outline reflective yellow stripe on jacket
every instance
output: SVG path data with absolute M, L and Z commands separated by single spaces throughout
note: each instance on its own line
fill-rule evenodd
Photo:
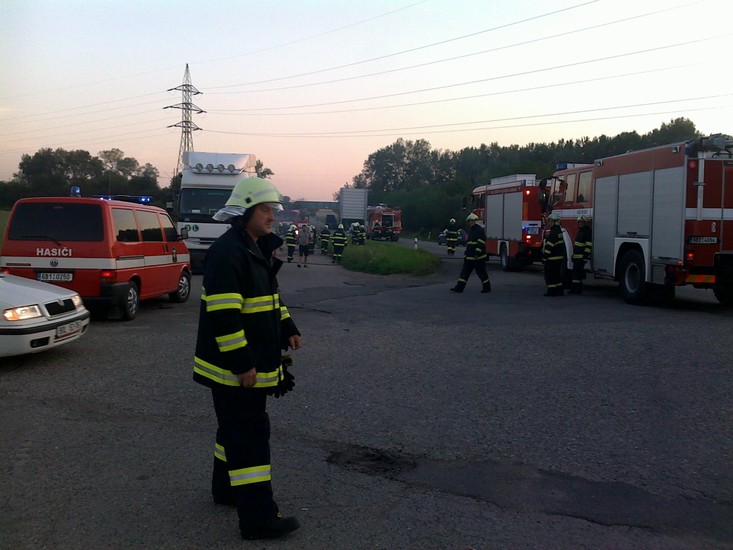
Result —
M 229 370 L 218 367 L 196 356 L 194 359 L 194 372 L 215 382 L 223 385 L 236 387 L 240 385 L 239 381 L 236 375 Z M 274 371 L 264 372 L 257 372 L 255 388 L 261 388 L 277 386 L 279 380 L 282 376 L 282 367 L 278 366 Z

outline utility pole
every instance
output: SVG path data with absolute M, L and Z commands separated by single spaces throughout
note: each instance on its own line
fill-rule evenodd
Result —
M 182 91 L 182 103 L 164 107 L 182 109 L 182 120 L 175 124 L 167 127 L 178 127 L 182 128 L 181 140 L 174 177 L 183 171 L 183 152 L 194 150 L 192 132 L 201 129 L 192 120 L 192 113 L 200 114 L 206 112 L 191 102 L 191 96 L 202 93 L 192 86 L 188 64 L 186 64 L 183 83 L 179 86 L 170 89 L 166 91 Z

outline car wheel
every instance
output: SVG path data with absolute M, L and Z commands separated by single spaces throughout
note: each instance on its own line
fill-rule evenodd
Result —
M 139 293 L 137 284 L 133 281 L 129 281 L 128 287 L 124 302 L 122 305 L 122 316 L 123 320 L 128 321 L 133 320 L 137 315 L 139 308 Z
M 170 301 L 176 303 L 182 303 L 188 300 L 191 290 L 191 275 L 185 270 L 181 272 L 178 284 L 177 290 L 169 294 Z
M 504 272 L 509 272 L 514 270 L 514 263 L 508 255 L 506 244 L 502 244 L 500 251 L 500 263 L 502 268 Z

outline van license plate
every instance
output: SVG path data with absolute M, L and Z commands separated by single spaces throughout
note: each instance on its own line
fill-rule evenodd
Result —
M 73 278 L 73 273 L 63 272 L 44 272 L 36 274 L 39 281 L 48 282 L 72 282 Z
M 78 320 L 57 327 L 56 332 L 56 340 L 61 339 L 69 337 L 81 331 L 82 325 L 82 321 Z

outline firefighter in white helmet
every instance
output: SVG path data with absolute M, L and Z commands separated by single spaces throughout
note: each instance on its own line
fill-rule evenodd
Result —
M 469 225 L 469 230 L 463 265 L 456 285 L 449 290 L 459 293 L 463 292 L 472 271 L 475 270 L 482 284 L 482 288 L 481 293 L 487 293 L 491 292 L 491 286 L 488 274 L 486 270 L 485 264 L 487 256 L 485 246 L 486 235 L 483 228 L 477 223 L 479 218 L 476 214 L 472 213 L 467 216 L 466 220 Z
M 298 232 L 297 228 L 295 224 L 291 224 L 286 234 L 285 241 L 287 248 L 287 262 L 290 263 L 292 262 L 295 249 L 297 244 L 298 238 Z
M 547 287 L 547 291 L 543 296 L 564 296 L 563 281 L 563 265 L 566 260 L 567 254 L 560 223 L 561 219 L 559 212 L 553 211 L 547 218 L 551 226 L 543 248 L 544 272 L 544 276 Z
M 447 255 L 454 255 L 458 240 L 459 236 L 459 232 L 458 227 L 454 218 L 450 218 L 449 225 L 446 229 L 445 232 L 447 251 Z
M 590 227 L 586 216 L 582 215 L 577 218 L 578 230 L 574 242 L 572 260 L 573 264 L 571 288 L 568 293 L 582 295 L 583 281 L 586 277 L 585 270 L 585 265 L 586 261 L 590 261 L 592 246 L 592 231 Z
M 219 221 L 228 221 L 232 226 L 209 247 L 205 266 L 194 365 L 194 380 L 211 389 L 218 424 L 212 482 L 212 494 L 216 503 L 236 505 L 242 538 L 253 539 L 280 537 L 300 527 L 295 517 L 281 517 L 272 492 L 270 462 L 270 423 L 266 408 L 267 395 L 281 396 L 293 387 L 293 376 L 287 369 L 291 358 L 282 355 L 281 349 L 300 349 L 300 334 L 280 296 L 276 275 L 283 262 L 272 255 L 283 242 L 272 230 L 276 210 L 282 209 L 282 199 L 279 192 L 268 180 L 247 177 L 236 184 L 225 206 L 213 216 Z
M 333 254 L 332 259 L 332 263 L 339 263 L 341 262 L 344 249 L 346 247 L 348 239 L 346 233 L 345 233 L 343 224 L 339 224 L 337 229 L 332 237 Z

